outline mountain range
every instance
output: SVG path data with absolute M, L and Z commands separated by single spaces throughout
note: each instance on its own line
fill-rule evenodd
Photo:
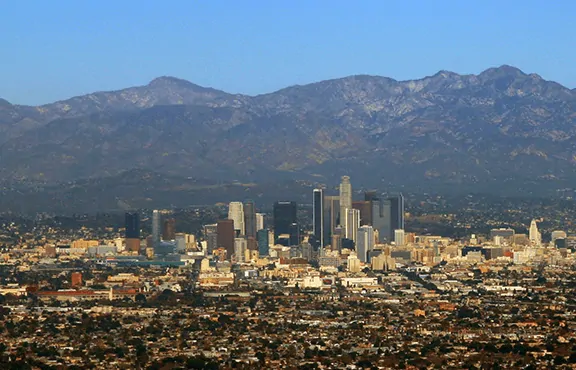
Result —
M 36 189 L 77 186 L 78 181 L 105 181 L 111 184 L 109 196 L 114 196 L 114 178 L 122 179 L 131 171 L 142 171 L 186 179 L 198 179 L 210 183 L 235 182 L 265 183 L 299 180 L 334 185 L 344 173 L 363 186 L 432 191 L 439 189 L 468 191 L 544 193 L 571 186 L 576 180 L 576 91 L 504 64 L 475 75 L 463 75 L 445 71 L 418 80 L 398 81 L 387 77 L 359 75 L 286 88 L 272 93 L 255 96 L 228 93 L 172 77 L 160 77 L 145 85 L 112 92 L 98 92 L 42 106 L 14 105 L 0 98 L 0 176 L 5 192 L 24 187 Z

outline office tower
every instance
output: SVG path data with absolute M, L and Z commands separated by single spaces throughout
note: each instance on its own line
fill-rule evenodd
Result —
M 261 229 L 257 231 L 257 235 L 258 249 L 260 256 L 268 256 L 269 254 L 269 233 L 267 229 Z
M 541 235 L 538 229 L 537 222 L 534 218 L 531 222 L 529 230 L 529 239 L 531 243 L 536 245 L 540 245 L 541 241 Z
M 389 198 L 390 204 L 390 227 L 392 231 L 400 229 L 405 230 L 404 220 L 404 216 L 405 212 L 404 207 L 404 198 L 402 194 L 398 194 L 397 196 L 391 197 Z
M 163 224 L 162 235 L 162 240 L 168 241 L 175 240 L 175 228 L 176 220 L 173 218 L 169 218 L 165 220 L 164 220 Z
M 352 203 L 352 208 L 355 209 L 359 210 L 360 214 L 360 224 L 363 225 L 372 225 L 372 202 L 370 201 L 355 201 L 353 202 Z
M 513 243 L 515 234 L 515 230 L 508 228 L 501 228 L 497 229 L 491 229 L 490 234 L 490 238 L 494 241 L 496 237 L 500 237 L 501 242 L 502 241 L 506 241 L 509 243 Z
M 313 189 L 313 233 L 316 239 L 319 243 L 319 246 L 323 247 L 325 245 L 324 240 L 325 235 L 324 230 L 324 193 L 323 189 Z
M 347 209 L 345 220 L 345 234 L 346 238 L 355 242 L 357 241 L 357 236 L 358 230 L 360 226 L 360 214 L 359 210 L 350 208 L 351 209 Z
M 158 245 L 159 245 L 160 241 L 160 214 L 158 210 L 153 210 L 152 221 L 152 246 L 153 248 Z
M 343 176 L 340 186 L 340 190 L 339 194 L 340 200 L 340 222 L 342 226 L 346 227 L 345 220 L 346 222 L 346 213 L 348 209 L 352 209 L 352 189 L 349 176 Z
M 273 213 L 274 235 L 274 239 L 275 243 L 277 243 L 279 236 L 283 234 L 288 234 L 290 237 L 290 242 L 291 244 L 295 236 L 296 240 L 298 236 L 293 235 L 294 229 L 297 229 L 292 225 L 297 224 L 297 207 L 296 202 L 286 201 L 280 201 L 274 203 L 273 209 Z
M 126 250 L 132 252 L 139 252 L 140 248 L 140 217 L 138 213 L 125 213 L 125 232 Z
M 138 213 L 125 213 L 125 239 L 140 239 L 140 218 Z
M 338 234 L 333 234 L 331 238 L 331 247 L 333 251 L 336 251 L 341 252 L 342 248 L 342 236 Z
M 220 220 L 217 223 L 217 247 L 226 250 L 227 255 L 227 259 L 230 260 L 234 253 L 234 242 L 235 236 L 234 221 L 230 219 Z
M 378 231 L 379 243 L 390 243 L 393 239 L 393 231 L 391 227 L 391 205 L 389 200 L 376 199 L 372 201 L 372 225 L 374 229 Z
M 299 225 L 296 223 L 292 223 L 290 226 L 289 238 L 290 242 L 290 246 L 295 246 L 300 244 L 300 234 Z
M 247 244 L 247 250 L 251 251 L 255 251 L 258 250 L 258 245 L 256 237 L 249 236 L 251 237 L 245 237 Z
M 404 246 L 405 244 L 405 234 L 404 230 L 400 229 L 398 229 L 394 231 L 394 240 L 396 245 L 399 246 Z
M 566 239 L 567 237 L 567 233 L 564 231 L 558 230 L 554 230 L 556 231 L 552 231 L 551 236 L 551 244 L 554 245 L 555 245 L 555 241 L 558 239 Z
M 234 229 L 237 235 L 245 235 L 244 216 L 244 208 L 242 202 L 230 202 L 229 205 L 228 219 L 233 220 L 234 224 Z
M 325 240 L 327 240 L 334 234 L 335 230 L 340 224 L 339 216 L 340 208 L 340 196 L 328 196 L 324 195 L 324 217 L 325 223 L 324 227 L 325 233 Z
M 374 248 L 374 231 L 372 226 L 362 226 L 358 229 L 358 233 L 356 245 L 357 255 L 361 262 L 370 262 L 369 258 L 369 254 Z
M 234 241 L 234 256 L 233 260 L 238 263 L 242 263 L 246 262 L 246 257 L 245 259 L 247 248 L 247 240 L 243 238 L 235 238 Z
M 256 231 L 264 229 L 264 214 L 262 213 L 256 213 Z
M 244 221 L 245 235 L 248 237 L 256 238 L 257 227 L 256 218 L 255 205 L 252 200 L 247 200 L 244 204 L 243 208 L 244 214 Z

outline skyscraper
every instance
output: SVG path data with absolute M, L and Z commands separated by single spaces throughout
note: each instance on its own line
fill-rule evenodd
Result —
M 243 208 L 244 214 L 244 221 L 245 235 L 248 237 L 256 238 L 257 227 L 256 220 L 255 203 L 251 200 L 247 200 L 244 204 Z
M 264 214 L 262 213 L 256 213 L 256 231 L 264 229 Z
M 374 231 L 372 226 L 361 226 L 358 230 L 358 234 L 357 241 L 356 245 L 357 255 L 361 262 L 370 262 L 369 258 L 369 254 L 374 248 Z
M 125 239 L 140 239 L 140 218 L 138 213 L 125 213 Z
M 269 237 L 268 230 L 266 229 L 261 229 L 257 231 L 257 238 L 259 255 L 262 256 L 268 256 L 269 254 Z
M 345 216 L 348 209 L 352 209 L 352 189 L 349 176 L 343 176 L 340 186 L 340 190 L 339 194 L 340 198 L 340 222 L 342 226 L 346 227 L 345 222 L 346 218 Z
M 217 244 L 218 248 L 224 248 L 227 253 L 227 259 L 230 260 L 234 253 L 234 242 L 235 238 L 234 221 L 229 219 L 224 220 L 219 220 L 217 223 Z
M 372 202 L 370 201 L 353 201 L 352 204 L 352 208 L 359 210 L 360 214 L 360 224 L 363 225 L 372 225 Z
M 405 231 L 401 229 L 397 229 L 394 233 L 394 240 L 396 245 L 399 246 L 403 246 L 406 244 L 405 241 Z
M 378 231 L 379 242 L 384 243 L 390 243 L 393 239 L 393 230 L 391 227 L 391 205 L 389 200 L 373 199 L 372 202 L 372 225 L 374 229 Z
M 235 238 L 234 243 L 234 257 L 233 259 L 235 262 L 242 263 L 246 262 L 246 257 L 245 259 L 247 248 L 247 240 L 244 238 Z
M 313 189 L 313 233 L 319 243 L 319 246 L 322 247 L 325 245 L 324 220 L 324 193 L 323 189 Z
M 125 227 L 126 249 L 129 251 L 134 252 L 138 252 L 140 249 L 140 217 L 138 213 L 125 213 Z
M 392 231 L 399 229 L 405 230 L 404 223 L 404 216 L 405 212 L 404 207 L 404 198 L 401 193 L 389 198 L 390 204 L 390 227 Z
M 276 244 L 280 235 L 285 234 L 290 235 L 290 243 L 294 240 L 298 239 L 298 235 L 293 235 L 296 229 L 298 231 L 297 222 L 297 207 L 296 202 L 286 201 L 274 202 L 273 210 L 274 226 L 274 239 Z
M 160 214 L 158 210 L 153 210 L 152 219 L 152 243 L 154 249 L 160 242 Z
M 351 209 L 347 209 L 345 220 L 345 226 L 346 224 L 345 230 L 346 238 L 355 242 L 357 241 L 357 236 L 358 230 L 360 226 L 360 210 L 349 208 Z
M 244 214 L 244 207 L 242 202 L 230 202 L 229 205 L 228 219 L 233 220 L 234 224 L 234 230 L 236 230 L 238 235 L 245 235 Z
M 328 196 L 324 195 L 324 219 L 325 223 L 324 225 L 325 237 L 324 235 L 325 241 L 330 240 L 330 238 L 334 233 L 336 229 L 340 223 L 339 217 L 340 207 L 340 196 Z
M 175 240 L 175 228 L 176 220 L 173 218 L 169 218 L 165 220 L 164 220 L 162 232 L 162 240 L 168 241 L 173 240 Z

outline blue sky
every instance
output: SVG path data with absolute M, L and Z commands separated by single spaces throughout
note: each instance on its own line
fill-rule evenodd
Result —
M 75 1 L 61 0 L 48 1 L 4 0 L 0 5 L 0 97 L 17 104 L 40 104 L 94 91 L 109 90 L 145 84 L 157 76 L 170 75 L 186 79 L 198 84 L 236 93 L 258 94 L 273 91 L 283 87 L 354 74 L 385 75 L 399 80 L 419 78 L 443 69 L 463 73 L 478 73 L 489 67 L 508 64 L 559 82 L 571 88 L 576 87 L 576 48 L 575 1 L 486 0 L 482 1 L 417 1 L 369 0 L 349 1 L 327 0 L 271 0 L 141 1 L 123 0 Z

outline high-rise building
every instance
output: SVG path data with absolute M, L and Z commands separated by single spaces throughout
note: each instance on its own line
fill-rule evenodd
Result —
M 267 229 L 261 229 L 257 231 L 257 238 L 259 255 L 262 256 L 268 256 L 269 254 L 269 233 Z
M 140 239 L 140 217 L 138 213 L 125 213 L 125 239 Z
M 234 221 L 229 219 L 224 220 L 219 220 L 217 223 L 217 247 L 226 250 L 227 255 L 227 259 L 230 260 L 234 253 L 234 242 L 235 236 Z
M 401 229 L 398 229 L 394 231 L 394 240 L 396 245 L 399 246 L 403 246 L 406 244 L 405 241 L 405 231 Z
M 326 241 L 333 235 L 336 229 L 340 224 L 340 196 L 328 196 L 324 195 L 324 220 L 325 222 L 324 227 L 325 235 L 324 237 Z
M 162 235 L 162 240 L 168 241 L 175 240 L 175 233 L 176 235 L 175 228 L 176 220 L 173 218 L 169 218 L 164 220 L 163 224 Z
M 356 245 L 357 255 L 361 262 L 370 262 L 369 258 L 369 254 L 374 248 L 374 231 L 372 226 L 365 225 L 358 228 L 358 233 Z
M 256 218 L 255 205 L 252 200 L 247 200 L 244 204 L 243 208 L 244 214 L 244 221 L 245 235 L 248 237 L 256 238 L 257 226 Z
M 372 225 L 374 229 L 378 231 L 379 242 L 384 243 L 390 243 L 393 239 L 393 230 L 391 224 L 391 204 L 389 200 L 374 199 L 372 202 Z
M 552 231 L 551 236 L 551 244 L 554 245 L 556 240 L 561 239 L 566 239 L 567 237 L 567 233 L 564 231 L 558 230 L 554 230 L 556 231 Z
M 401 193 L 397 195 L 389 198 L 390 204 L 390 227 L 392 231 L 399 229 L 405 230 L 404 219 L 405 212 L 404 205 L 404 198 Z
M 348 209 L 352 209 L 352 187 L 350 181 L 350 176 L 343 176 L 341 182 L 339 190 L 340 204 L 340 222 L 342 226 L 346 227 L 345 223 L 346 219 L 345 215 L 346 215 Z
M 160 224 L 161 220 L 160 218 L 160 214 L 158 210 L 153 210 L 152 219 L 152 246 L 153 248 L 160 244 Z
M 290 244 L 295 240 L 299 239 L 297 223 L 297 206 L 296 202 L 290 201 L 279 201 L 274 203 L 273 209 L 274 239 L 276 244 L 280 235 L 285 234 L 290 235 Z
M 126 250 L 132 252 L 139 252 L 140 248 L 140 217 L 138 213 L 125 213 L 125 234 Z
M 325 245 L 324 220 L 324 193 L 323 189 L 313 189 L 313 233 L 321 248 Z
M 242 263 L 246 262 L 246 257 L 245 259 L 247 248 L 247 240 L 244 238 L 235 238 L 234 243 L 234 255 L 233 260 L 238 263 Z
M 538 229 L 537 222 L 534 218 L 531 222 L 529 230 L 529 239 L 532 244 L 539 245 L 541 244 L 541 234 Z
M 230 202 L 229 204 L 228 219 L 233 220 L 234 224 L 234 229 L 238 235 L 245 235 L 244 214 L 244 207 L 242 202 Z
M 357 236 L 358 230 L 360 226 L 360 210 L 349 208 L 351 209 L 347 209 L 345 220 L 345 232 L 346 238 L 355 242 L 357 241 Z
M 256 231 L 261 230 L 265 228 L 264 221 L 264 214 L 262 213 L 256 213 Z
M 352 202 L 352 208 L 359 210 L 360 214 L 360 224 L 363 225 L 372 225 L 372 202 L 370 201 L 356 201 Z

